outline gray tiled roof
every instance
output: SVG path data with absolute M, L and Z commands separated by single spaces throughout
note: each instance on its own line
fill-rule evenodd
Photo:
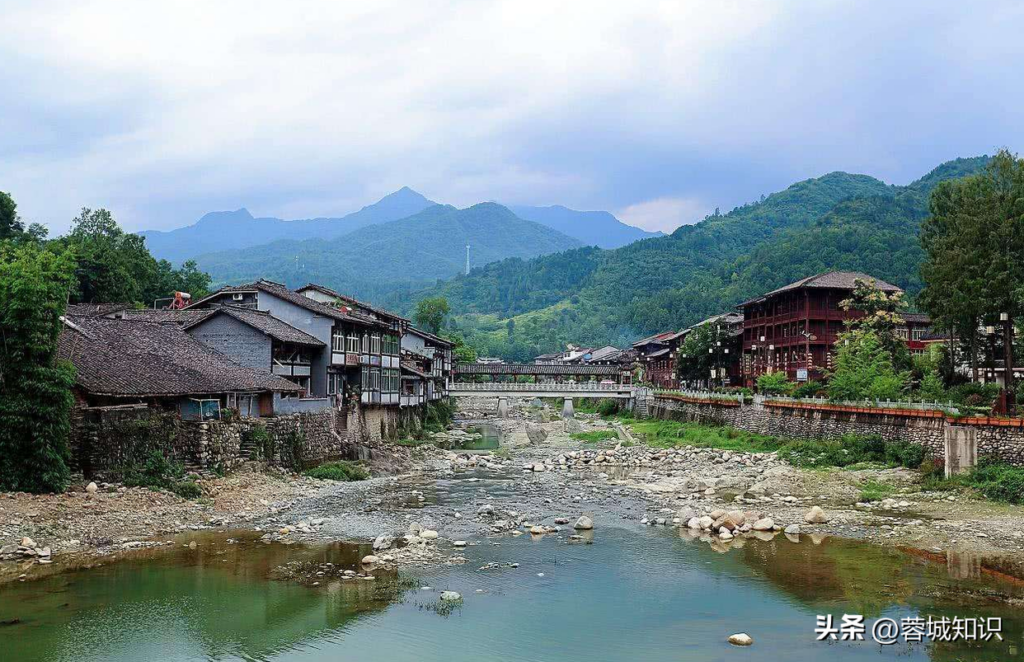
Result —
M 406 330 L 407 333 L 418 335 L 435 343 L 443 346 L 454 347 L 454 343 L 435 335 L 412 326 L 409 326 Z
M 455 374 L 468 375 L 480 374 L 487 375 L 571 375 L 614 375 L 618 373 L 618 366 L 538 364 L 476 364 L 458 363 L 455 370 Z
M 198 306 L 202 305 L 224 293 L 249 292 L 265 292 L 314 313 L 337 320 L 370 326 L 386 328 L 385 324 L 357 311 L 344 311 L 329 305 L 322 303 L 291 290 L 281 284 L 265 280 L 260 280 L 253 283 L 235 286 L 227 286 L 192 304 L 188 309 L 193 309 Z
M 317 347 L 324 347 L 325 343 L 311 335 L 300 330 L 273 316 L 268 312 L 234 306 L 225 305 L 220 307 L 202 311 L 210 314 L 186 324 L 182 327 L 187 330 L 199 325 L 215 316 L 223 314 L 231 317 L 279 341 L 301 345 Z
M 126 310 L 119 316 L 126 320 L 144 321 L 160 323 L 193 324 L 211 315 L 214 311 L 207 309 L 190 309 L 186 310 L 166 309 L 140 309 L 136 310 Z
M 899 292 L 901 288 L 862 272 L 850 271 L 832 271 L 807 277 L 744 302 L 740 306 L 752 303 L 783 292 L 804 288 L 825 288 L 851 290 L 855 289 L 857 279 L 874 283 L 875 287 L 885 292 Z
M 133 305 L 130 303 L 81 303 L 77 304 L 68 304 L 66 314 L 71 315 L 89 317 L 102 317 L 110 314 L 132 309 Z
M 296 290 L 296 292 L 300 293 L 308 289 L 312 289 L 320 292 L 328 296 L 332 296 L 352 305 L 361 307 L 382 316 L 392 318 L 406 323 L 410 321 L 406 318 L 400 316 L 392 312 L 358 300 L 350 296 L 342 294 L 331 289 L 314 283 L 308 283 L 308 284 Z
M 189 335 L 179 325 L 115 319 L 73 317 L 66 319 L 59 343 L 59 356 L 75 365 L 77 385 L 92 394 L 123 397 L 172 396 L 192 396 L 238 392 L 271 391 L 289 392 L 301 390 L 294 383 L 267 372 L 261 372 L 237 364 L 208 348 Z

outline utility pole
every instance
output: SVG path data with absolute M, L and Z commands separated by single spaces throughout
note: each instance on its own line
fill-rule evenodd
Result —
M 1013 345 L 1014 337 L 1014 325 L 1012 317 L 1009 313 L 1001 313 L 1000 318 L 1004 325 L 1004 385 L 1006 396 L 1006 408 L 1008 416 L 1014 416 L 1016 412 L 1016 395 L 1015 390 Z

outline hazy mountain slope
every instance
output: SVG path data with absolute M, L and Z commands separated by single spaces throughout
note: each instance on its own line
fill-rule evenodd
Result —
M 622 222 L 609 212 L 603 211 L 577 211 L 558 205 L 546 207 L 518 206 L 508 206 L 520 218 L 543 224 L 579 240 L 585 245 L 609 249 L 620 247 L 641 239 L 663 236 L 662 232 L 649 232 Z
M 368 225 L 391 221 L 413 215 L 435 204 L 420 194 L 405 187 L 360 210 L 339 218 L 322 218 L 288 221 L 272 217 L 254 218 L 246 209 L 208 213 L 193 225 L 169 231 L 145 231 L 138 233 L 146 238 L 147 247 L 155 257 L 178 263 L 203 253 L 220 250 L 239 249 L 268 243 L 281 239 L 331 239 Z
M 523 359 L 572 341 L 587 344 L 621 343 L 653 332 L 679 328 L 731 307 L 744 299 L 808 275 L 836 268 L 863 270 L 907 288 L 912 295 L 919 289 L 918 268 L 922 255 L 917 238 L 918 227 L 927 210 L 927 194 L 938 181 L 975 172 L 986 163 L 986 157 L 947 162 L 907 187 L 892 187 L 870 177 L 837 173 L 801 182 L 758 202 L 677 230 L 671 236 L 638 242 L 613 251 L 579 250 L 525 261 L 507 260 L 441 284 L 422 293 L 446 295 L 459 315 L 456 322 L 484 352 Z M 508 318 L 513 320 L 513 336 L 507 337 Z
M 262 276 L 294 285 L 315 282 L 359 296 L 380 298 L 389 292 L 418 288 L 464 270 L 466 243 L 470 244 L 471 264 L 479 265 L 512 257 L 526 258 L 578 247 L 580 242 L 545 226 L 518 218 L 508 209 L 495 203 L 483 203 L 464 209 L 438 204 L 404 219 L 365 227 L 333 240 L 280 241 L 247 249 L 207 254 L 198 258 L 200 268 L 209 272 L 216 282 L 242 282 Z

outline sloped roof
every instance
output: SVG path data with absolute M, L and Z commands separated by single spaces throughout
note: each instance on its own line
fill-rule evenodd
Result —
M 278 376 L 239 365 L 210 349 L 189 335 L 179 325 L 116 319 L 74 317 L 66 319 L 59 342 L 59 357 L 75 364 L 77 385 L 93 394 L 119 397 L 192 396 L 237 392 L 271 391 L 284 392 L 301 391 L 297 385 Z
M 78 304 L 69 304 L 65 314 L 84 317 L 102 317 L 111 314 L 133 309 L 132 303 L 80 303 Z
M 606 346 L 595 350 L 591 354 L 590 361 L 606 360 L 620 352 L 619 349 L 612 346 Z
M 405 332 L 422 337 L 442 346 L 454 347 L 454 343 L 418 328 L 409 325 Z
M 924 313 L 902 313 L 901 316 L 905 322 L 910 323 L 926 325 L 931 323 L 931 319 L 930 316 Z
M 885 292 L 894 292 L 903 291 L 899 287 L 865 273 L 853 271 L 830 271 L 805 278 L 739 304 L 741 306 L 757 302 L 786 291 L 807 288 L 854 290 L 857 280 L 874 282 L 875 287 Z
M 636 348 L 648 344 L 659 344 L 667 342 L 671 338 L 676 336 L 681 332 L 672 331 L 664 332 L 645 338 L 633 343 L 632 347 Z
M 234 306 L 225 305 L 220 307 L 208 310 L 209 314 L 182 326 L 186 330 L 196 327 L 218 315 L 225 315 L 251 327 L 278 341 L 313 347 L 326 347 L 325 343 L 311 335 L 304 332 L 279 319 L 274 317 L 268 312 Z
M 614 375 L 618 373 L 618 366 L 605 366 L 585 364 L 488 364 L 458 363 L 455 369 L 455 374 L 512 375 L 596 375 Z
M 411 321 L 385 309 L 377 307 L 358 300 L 350 296 L 342 294 L 324 286 L 312 283 L 309 283 L 294 291 L 300 294 L 307 289 L 312 289 L 320 292 L 328 296 L 332 296 L 352 305 L 364 308 L 382 316 L 393 318 L 405 322 Z
M 193 324 L 211 315 L 214 311 L 210 309 L 190 309 L 186 310 L 168 309 L 140 309 L 136 310 L 126 310 L 119 317 L 129 320 L 144 321 L 160 323 Z
M 196 302 L 186 309 L 191 310 L 210 301 L 226 293 L 251 292 L 265 292 L 314 313 L 341 321 L 385 328 L 383 323 L 357 311 L 343 311 L 335 307 L 320 302 L 293 291 L 278 283 L 261 279 L 253 283 L 235 286 L 227 286 Z
M 417 377 L 430 380 L 432 376 L 423 372 L 414 364 L 410 362 L 402 361 L 400 364 L 401 370 Z

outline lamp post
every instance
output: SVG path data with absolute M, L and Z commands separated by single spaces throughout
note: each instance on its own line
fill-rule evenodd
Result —
M 1001 312 L 1000 319 L 1004 327 L 1004 385 L 1006 401 L 1006 411 L 1009 416 L 1014 416 L 1016 411 L 1013 345 L 1014 337 L 1014 327 L 1012 318 L 1008 312 Z

